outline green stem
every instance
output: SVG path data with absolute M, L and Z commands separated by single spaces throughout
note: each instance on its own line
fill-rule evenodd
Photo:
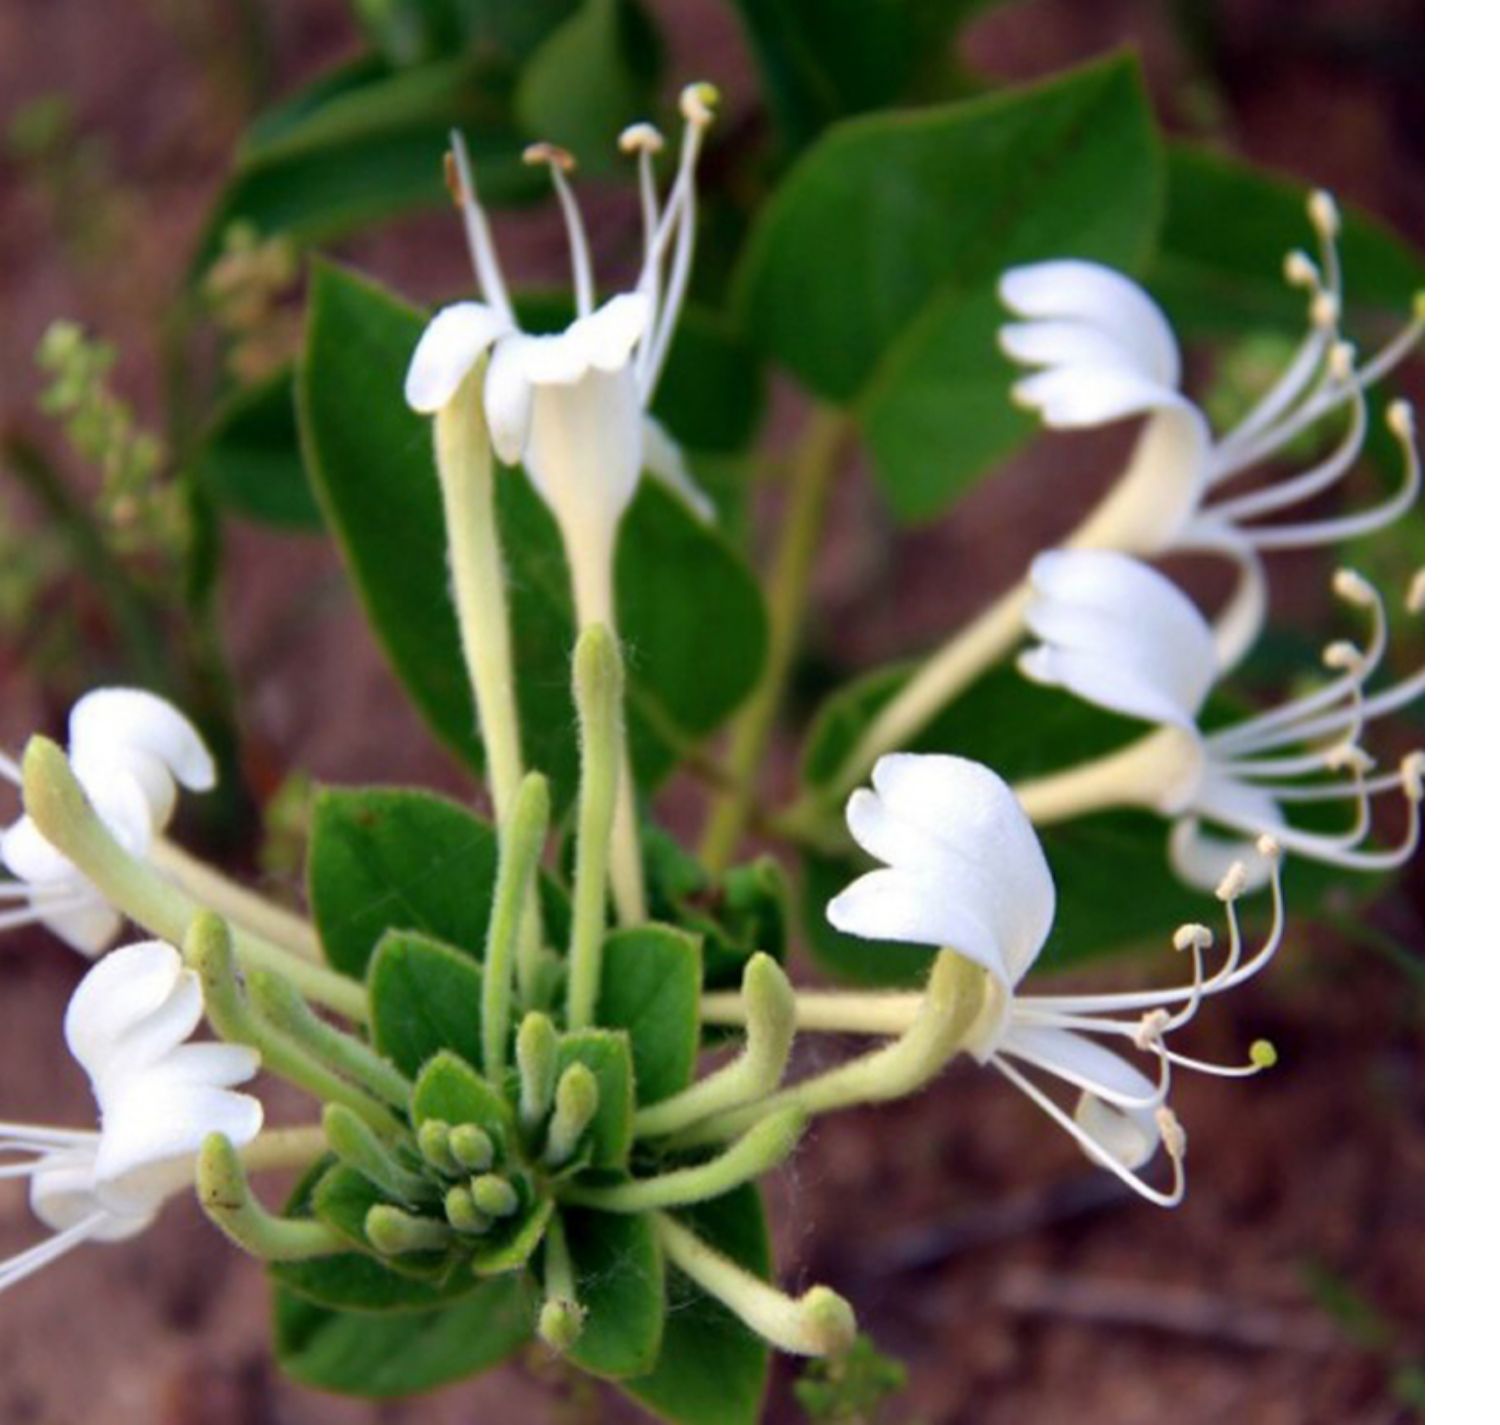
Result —
M 112 905 L 154 935 L 181 946 L 194 919 L 204 909 L 150 866 L 134 858 L 119 844 L 91 806 L 62 749 L 48 739 L 36 735 L 29 741 L 23 760 L 22 775 L 25 807 L 46 839 L 73 863 Z M 236 951 L 245 963 L 281 973 L 311 999 L 352 1020 L 363 1021 L 369 1016 L 364 986 L 322 965 L 315 965 L 247 928 L 235 925 Z
M 866 993 L 800 990 L 796 992 L 793 1008 L 796 1030 L 899 1037 L 910 1029 L 921 1012 L 925 996 L 918 992 L 874 992 Z M 707 1025 L 732 1026 L 747 1023 L 747 1008 L 740 995 L 725 992 L 705 994 L 699 1003 L 702 1022 Z M 638 1124 L 651 1109 L 646 1109 L 638 1118 Z
M 205 1139 L 200 1149 L 197 1168 L 197 1196 L 204 1211 L 229 1238 L 247 1252 L 264 1261 L 297 1261 L 329 1256 L 347 1250 L 347 1245 L 329 1226 L 312 1219 L 292 1219 L 272 1214 L 260 1203 L 248 1181 L 246 1166 L 227 1137 L 215 1132 Z
M 323 1129 L 315 1124 L 289 1128 L 265 1130 L 241 1150 L 241 1158 L 249 1172 L 302 1169 L 317 1161 L 329 1150 Z
M 523 769 L 515 691 L 510 622 L 503 561 L 495 509 L 492 453 L 482 405 L 484 363 L 479 361 L 434 422 L 434 441 L 463 654 L 477 710 L 491 799 L 497 821 L 504 821 Z
M 541 774 L 532 772 L 523 777 L 515 796 L 507 825 L 486 940 L 481 1016 L 483 1061 L 486 1075 L 497 1088 L 504 1086 L 516 954 L 528 902 L 534 893 L 536 874 L 547 835 L 550 807 L 547 781 Z
M 610 855 L 619 781 L 621 706 L 623 672 L 614 635 L 603 624 L 591 624 L 580 634 L 573 659 L 573 685 L 580 726 L 581 764 L 578 829 L 576 841 L 572 931 L 568 965 L 567 1022 L 571 1030 L 592 1024 L 601 971 Z
M 769 586 L 770 637 L 765 669 L 733 729 L 726 764 L 732 785 L 713 804 L 698 855 L 711 873 L 721 872 L 729 863 L 744 832 L 754 804 L 755 782 L 784 697 L 800 636 L 814 558 L 819 542 L 830 491 L 850 429 L 849 417 L 841 413 L 816 408 L 810 418 L 795 460 L 790 507 L 783 522 Z

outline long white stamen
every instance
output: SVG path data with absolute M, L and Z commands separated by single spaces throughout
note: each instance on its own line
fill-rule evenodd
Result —
M 570 254 L 578 318 L 587 317 L 594 310 L 594 285 L 591 257 L 581 214 L 568 175 L 576 163 L 572 154 L 559 146 L 547 143 L 534 143 L 523 150 L 523 162 L 532 165 L 545 164 L 549 169 L 554 189 L 563 213 Z
M 0 750 L 0 777 L 19 787 L 21 783 L 21 771 L 19 765 L 8 755 Z
M 642 400 L 648 403 L 656 387 L 685 294 L 696 237 L 696 201 L 695 170 L 705 131 L 712 120 L 719 94 L 710 84 L 693 84 L 684 89 L 680 105 L 686 124 L 678 176 L 658 229 L 657 239 L 647 260 L 661 261 L 667 241 L 672 241 L 671 269 L 667 281 L 665 298 L 642 375 Z
M 1363 447 L 1368 427 L 1367 403 L 1364 389 L 1350 384 L 1350 424 L 1346 435 L 1331 454 L 1301 474 L 1275 483 L 1267 488 L 1209 506 L 1208 513 L 1217 518 L 1232 523 L 1265 515 L 1307 501 L 1338 482 L 1356 462 Z M 1244 467 L 1232 464 L 1224 468 L 1225 478 Z
M 1180 1152 L 1169 1154 L 1174 1168 L 1174 1183 L 1172 1189 L 1165 1193 L 1148 1183 L 1122 1162 L 1092 1135 L 1086 1132 L 1077 1121 L 1002 1057 L 998 1056 L 991 1062 L 1013 1083 L 1018 1087 L 1081 1146 L 1090 1157 L 1113 1173 L 1143 1197 L 1163 1207 L 1174 1207 L 1180 1203 L 1185 1193 L 1185 1180 Z
M 1322 545 L 1359 537 L 1385 527 L 1405 514 L 1415 503 L 1422 482 L 1422 462 L 1415 440 L 1414 420 L 1408 403 L 1395 401 L 1387 410 L 1387 424 L 1401 446 L 1404 465 L 1401 485 L 1393 497 L 1367 510 L 1344 517 L 1265 529 L 1253 527 L 1240 531 L 1256 549 L 1288 549 Z
M 108 1214 L 100 1212 L 88 1216 L 62 1232 L 0 1264 L 0 1292 L 7 1290 L 57 1260 L 75 1247 L 88 1240 L 93 1233 L 108 1222 Z
M 89 898 L 86 894 L 71 898 L 41 899 L 21 908 L 0 914 L 0 932 L 36 923 L 45 917 L 67 913 L 87 906 Z
M 478 277 L 481 291 L 487 303 L 499 313 L 510 327 L 516 327 L 517 323 L 507 292 L 488 222 L 480 206 L 467 147 L 462 134 L 456 129 L 450 132 L 452 163 L 450 171 L 450 189 L 461 213 L 472 263 Z
M 662 134 L 652 125 L 638 122 L 620 134 L 619 145 L 623 154 L 637 154 L 643 234 L 642 244 L 643 266 L 636 288 L 646 300 L 648 315 L 645 336 L 636 349 L 633 359 L 638 380 L 642 375 L 657 324 L 660 283 L 659 264 L 647 264 L 647 259 L 654 247 L 660 215 L 654 164 L 655 156 L 663 146 Z

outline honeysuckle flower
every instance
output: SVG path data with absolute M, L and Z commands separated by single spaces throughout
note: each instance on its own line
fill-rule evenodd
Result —
M 1113 548 L 1148 557 L 1172 550 L 1194 550 L 1226 557 L 1238 566 L 1238 587 L 1216 625 L 1220 663 L 1232 667 L 1252 644 L 1264 623 L 1267 590 L 1261 552 L 1333 544 L 1382 528 L 1412 507 L 1422 475 L 1412 410 L 1402 401 L 1387 408 L 1387 425 L 1402 449 L 1405 471 L 1399 490 L 1371 508 L 1338 517 L 1264 520 L 1296 508 L 1336 485 L 1356 465 L 1366 437 L 1368 390 L 1402 360 L 1421 338 L 1423 317 L 1420 297 L 1412 322 L 1363 364 L 1340 332 L 1342 282 L 1336 244 L 1339 220 L 1332 197 L 1319 191 L 1310 197 L 1309 213 L 1321 247 L 1318 261 L 1299 251 L 1288 256 L 1284 273 L 1292 286 L 1310 293 L 1309 332 L 1280 376 L 1237 427 L 1216 436 L 1204 412 L 1181 391 L 1182 363 L 1173 330 L 1153 300 L 1132 280 L 1105 266 L 1078 260 L 1049 261 L 1010 269 L 999 279 L 1000 300 L 1023 320 L 1000 328 L 1000 346 L 1015 362 L 1037 369 L 1016 383 L 1012 396 L 1056 429 L 1092 427 L 1132 417 L 1146 418 L 1129 464 L 1105 501 L 1071 541 L 1078 546 Z M 1347 420 L 1347 431 L 1332 450 L 1306 469 L 1237 495 L 1225 495 L 1222 487 L 1280 455 L 1298 437 L 1336 415 Z
M 257 1099 L 232 1090 L 255 1074 L 259 1055 L 245 1046 L 187 1042 L 203 1016 L 203 991 L 197 975 L 185 967 L 177 950 L 163 942 L 149 941 L 124 947 L 102 958 L 83 978 L 71 999 L 65 1019 L 65 1038 L 70 1052 L 87 1074 L 98 1106 L 100 1127 L 90 1131 L 0 1122 L 0 1178 L 28 1179 L 32 1212 L 54 1232 L 48 1239 L 0 1264 L 0 1290 L 10 1287 L 86 1241 L 120 1241 L 148 1228 L 166 1199 L 191 1185 L 197 1149 L 210 1133 L 222 1133 L 240 1147 L 260 1132 L 264 1115 Z
M 635 287 L 596 306 L 592 262 L 577 203 L 566 175 L 573 163 L 566 151 L 542 143 L 527 150 L 526 159 L 549 166 L 567 227 L 577 313 L 574 322 L 558 334 L 530 335 L 520 329 L 476 193 L 465 145 L 458 133 L 453 136 L 454 186 L 483 300 L 446 306 L 432 318 L 413 355 L 406 381 L 406 402 L 419 412 L 434 413 L 450 401 L 477 360 L 489 353 L 484 383 L 485 413 L 495 451 L 505 463 L 520 463 L 558 520 L 573 566 L 608 566 L 618 523 L 646 469 L 670 485 L 704 519 L 713 509 L 690 479 L 679 447 L 648 413 L 686 292 L 696 228 L 695 169 L 715 97 L 711 86 L 696 84 L 684 90 L 681 107 L 686 124 L 678 173 L 664 204 L 658 199 L 653 160 L 664 141 L 650 124 L 634 124 L 621 135 L 621 149 L 638 158 L 644 230 L 644 257 Z
M 214 759 L 192 724 L 169 702 L 146 691 L 127 688 L 102 688 L 82 696 L 69 715 L 68 760 L 96 810 L 119 842 L 134 855 L 144 856 L 174 810 L 179 786 L 205 792 L 215 784 Z M 0 860 L 16 880 L 0 883 L 1 928 L 40 922 L 81 953 L 95 956 L 118 934 L 122 918 L 70 861 L 44 838 L 29 816 L 23 815 L 0 834 Z M 12 759 L 0 753 L 0 777 L 20 786 L 20 769 Z
M 1366 725 L 1415 701 L 1424 692 L 1425 672 L 1418 672 L 1371 696 L 1366 692 L 1387 648 L 1386 616 L 1378 593 L 1356 573 L 1341 569 L 1332 582 L 1337 597 L 1369 615 L 1372 630 L 1363 648 L 1342 640 L 1325 648 L 1324 661 L 1335 675 L 1317 689 L 1264 712 L 1206 732 L 1199 727 L 1202 708 L 1219 675 L 1209 626 L 1194 604 L 1166 577 L 1138 560 L 1112 551 L 1070 550 L 1045 553 L 1033 563 L 1026 623 L 1040 644 L 1020 655 L 1020 668 L 1036 681 L 1061 687 L 1103 708 L 1158 724 L 1159 731 L 1116 754 L 1019 788 L 1022 804 L 1041 821 L 1109 806 L 1143 806 L 1173 820 L 1168 853 L 1179 876 L 1204 889 L 1215 887 L 1235 860 L 1255 864 L 1251 852 L 1258 837 L 1269 833 L 1290 852 L 1346 868 L 1376 870 L 1395 866 L 1413 854 L 1420 833 L 1421 753 L 1411 754 L 1397 770 L 1378 774 L 1359 743 Z M 1406 835 L 1392 848 L 1367 847 L 1373 797 L 1400 789 L 1409 801 Z M 1352 825 L 1336 833 L 1303 829 L 1289 821 L 1287 808 L 1319 802 L 1348 802 L 1354 813 Z M 1414 612 L 1422 606 L 1420 575 L 1407 603 Z
M 1274 892 L 1274 922 L 1261 948 L 1247 958 L 1234 904 L 1249 882 L 1244 866 L 1235 867 L 1217 889 L 1228 916 L 1229 942 L 1224 964 L 1207 976 L 1202 961 L 1214 938 L 1204 926 L 1180 927 L 1173 943 L 1194 958 L 1192 983 L 1172 988 L 1117 994 L 1029 995 L 1018 990 L 1050 933 L 1056 904 L 1055 886 L 1038 838 L 1016 795 L 988 768 L 960 757 L 891 753 L 875 764 L 872 789 L 857 789 L 847 804 L 848 829 L 862 848 L 886 865 L 858 879 L 827 905 L 828 920 L 842 932 L 874 940 L 913 942 L 953 949 L 989 972 L 987 999 L 966 1046 L 974 1058 L 997 1069 L 1067 1131 L 1091 1158 L 1151 1201 L 1172 1206 L 1184 1195 L 1185 1132 L 1166 1103 L 1173 1065 L 1233 1077 L 1256 1073 L 1275 1059 L 1268 1045 L 1257 1043 L 1247 1064 L 1223 1067 L 1188 1058 L 1169 1046 L 1168 1038 L 1193 1017 L 1205 999 L 1244 982 L 1267 964 L 1280 943 L 1283 920 L 1275 843 L 1265 839 L 1256 854 L 1270 865 Z M 1159 1149 L 1165 1149 L 1174 1171 L 1170 1189 L 1158 1189 L 1139 1175 Z M 1039 1072 L 1079 1093 L 1071 1115 L 1033 1077 Z M 1154 1078 L 1102 1041 L 1117 1040 L 1156 1065 Z

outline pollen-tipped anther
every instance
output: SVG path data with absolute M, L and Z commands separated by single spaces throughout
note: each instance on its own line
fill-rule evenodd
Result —
M 660 131 L 652 124 L 645 122 L 639 122 L 630 125 L 621 132 L 618 139 L 619 150 L 626 155 L 634 155 L 642 153 L 653 155 L 661 151 L 664 146 L 664 139 Z
M 1273 836 L 1268 833 L 1263 833 L 1257 838 L 1256 845 L 1257 853 L 1264 859 L 1273 863 L 1278 862 L 1282 854 L 1282 848 L 1279 841 Z
M 1298 289 L 1317 289 L 1320 284 L 1317 267 L 1308 254 L 1300 250 L 1292 250 L 1286 254 L 1283 263 L 1283 276 L 1288 285 Z
M 712 122 L 721 96 L 717 87 L 707 82 L 696 82 L 685 87 L 680 96 L 680 111 L 688 123 L 697 126 L 705 126 Z
M 1406 610 L 1410 613 L 1417 614 L 1424 612 L 1425 608 L 1425 569 L 1418 571 L 1413 575 L 1408 587 L 1404 602 Z
M 1414 803 L 1422 801 L 1425 794 L 1425 754 L 1419 751 L 1410 753 L 1401 761 L 1400 770 L 1403 791 L 1409 800 Z
M 1318 189 L 1309 194 L 1307 205 L 1308 217 L 1319 236 L 1329 241 L 1338 235 L 1340 227 L 1340 215 L 1338 205 L 1332 194 L 1325 190 Z
M 1324 290 L 1319 290 L 1313 299 L 1309 310 L 1311 324 L 1327 332 L 1338 326 L 1341 312 L 1340 301 L 1334 293 Z
M 558 145 L 540 140 L 529 145 L 523 150 L 522 157 L 523 162 L 532 166 L 549 166 L 563 173 L 571 173 L 576 165 L 576 159 L 570 151 Z
M 1278 1053 L 1273 1043 L 1266 1039 L 1257 1039 L 1250 1047 L 1250 1062 L 1258 1070 L 1266 1070 L 1274 1067 L 1278 1060 Z
M 461 209 L 465 206 L 468 196 L 462 179 L 460 166 L 457 156 L 451 148 L 443 153 L 443 172 L 444 184 L 455 206 Z
M 1168 1107 L 1164 1105 L 1156 1109 L 1155 1120 L 1160 1134 L 1163 1147 L 1173 1162 L 1179 1164 L 1185 1159 L 1187 1147 L 1187 1137 L 1186 1132 L 1176 1114 Z
M 1354 378 L 1356 367 L 1356 350 L 1350 342 L 1341 341 L 1336 343 L 1330 348 L 1327 359 L 1327 368 L 1329 377 L 1335 384 L 1346 384 Z
M 1357 645 L 1347 640 L 1336 640 L 1326 645 L 1322 654 L 1322 661 L 1328 669 L 1340 671 L 1353 671 L 1361 665 L 1363 655 Z
M 1243 894 L 1248 884 L 1248 872 L 1243 862 L 1235 861 L 1224 875 L 1215 891 L 1216 896 L 1221 902 L 1230 903 Z
M 1159 1007 L 1143 1015 L 1134 1037 L 1135 1046 L 1144 1052 L 1152 1049 L 1161 1042 L 1172 1021 L 1171 1013 Z
M 1398 400 L 1390 403 L 1386 410 L 1386 423 L 1392 434 L 1405 443 L 1413 442 L 1415 435 L 1415 414 L 1410 402 Z
M 1333 576 L 1332 587 L 1335 594 L 1343 600 L 1358 607 L 1372 607 L 1378 600 L 1378 593 L 1372 584 L 1355 570 L 1341 567 Z
M 1204 953 L 1211 949 L 1214 943 L 1214 936 L 1210 927 L 1197 923 L 1186 923 L 1177 928 L 1173 936 L 1173 947 L 1182 953 L 1194 949 Z

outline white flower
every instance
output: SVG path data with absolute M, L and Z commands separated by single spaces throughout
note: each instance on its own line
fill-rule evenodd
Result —
M 1364 648 L 1342 641 L 1329 645 L 1323 657 L 1336 676 L 1315 690 L 1263 713 L 1205 732 L 1198 726 L 1205 699 L 1219 677 L 1211 632 L 1195 605 L 1163 575 L 1127 555 L 1094 549 L 1044 553 L 1032 565 L 1027 625 L 1041 644 L 1021 655 L 1020 668 L 1038 682 L 1062 687 L 1099 706 L 1161 725 L 1161 731 L 1119 754 L 1020 789 L 1029 813 L 1044 820 L 1105 805 L 1140 805 L 1175 820 L 1168 845 L 1173 866 L 1187 882 L 1206 889 L 1217 885 L 1233 861 L 1249 861 L 1256 838 L 1268 833 L 1289 851 L 1345 868 L 1379 870 L 1407 860 L 1417 845 L 1422 782 L 1420 753 L 1408 757 L 1399 770 L 1377 775 L 1359 743 L 1366 724 L 1414 702 L 1425 690 L 1425 673 L 1418 672 L 1370 697 L 1365 690 L 1383 658 L 1387 640 L 1385 612 L 1376 591 L 1353 571 L 1341 570 L 1332 583 L 1338 597 L 1369 614 L 1373 629 Z M 1364 845 L 1370 829 L 1372 797 L 1399 789 L 1409 798 L 1408 832 L 1397 846 L 1378 850 Z M 1340 832 L 1308 831 L 1289 822 L 1287 807 L 1338 800 L 1352 804 L 1353 824 Z M 1414 611 L 1421 606 L 1420 577 L 1408 602 Z M 1233 834 L 1229 841 L 1205 829 L 1205 822 Z
M 192 724 L 172 704 L 149 692 L 126 688 L 103 688 L 88 693 L 76 703 L 69 717 L 69 762 L 98 814 L 120 844 L 137 857 L 144 855 L 173 812 L 179 785 L 195 791 L 210 790 L 216 781 L 213 758 Z M 82 954 L 97 955 L 118 933 L 122 919 L 77 868 L 43 837 L 29 816 L 24 815 L 0 834 L 0 860 L 17 880 L 0 884 L 0 903 L 13 902 L 15 908 L 0 912 L 0 929 L 39 921 Z M 12 760 L 0 753 L 0 776 L 20 786 L 20 770 Z
M 1015 384 L 1013 396 L 1055 428 L 1086 428 L 1132 417 L 1146 417 L 1129 465 L 1105 501 L 1072 541 L 1075 545 L 1114 548 L 1149 557 L 1170 550 L 1203 550 L 1233 560 L 1240 570 L 1237 591 L 1217 624 L 1220 664 L 1236 664 L 1264 623 L 1267 587 L 1260 552 L 1337 543 L 1387 525 L 1412 506 L 1422 477 L 1411 408 L 1401 401 L 1388 408 L 1387 422 L 1403 451 L 1406 472 L 1399 491 L 1375 507 L 1347 516 L 1262 523 L 1262 519 L 1301 505 L 1336 485 L 1357 462 L 1367 433 L 1367 390 L 1397 365 L 1419 340 L 1423 326 L 1420 300 L 1415 318 L 1397 337 L 1362 366 L 1340 333 L 1341 279 L 1336 249 L 1337 211 L 1328 194 L 1316 193 L 1308 209 L 1321 244 L 1320 264 L 1300 252 L 1287 258 L 1287 280 L 1310 293 L 1310 331 L 1281 376 L 1233 431 L 1216 437 L 1203 412 L 1180 391 L 1181 361 L 1174 334 L 1161 311 L 1139 285 L 1109 268 L 1079 260 L 1050 261 L 1008 270 L 998 284 L 1002 302 L 1024 320 L 1000 329 L 1001 348 L 1015 361 L 1039 369 Z M 1307 469 L 1236 496 L 1221 495 L 1221 487 L 1279 455 L 1298 436 L 1339 412 L 1348 419 L 1348 431 L 1331 452 Z
M 455 187 L 483 300 L 446 306 L 432 318 L 413 355 L 406 381 L 406 402 L 419 412 L 434 413 L 448 403 L 480 356 L 490 353 L 484 386 L 485 413 L 496 454 L 506 463 L 520 462 L 561 525 L 571 559 L 605 557 L 612 551 L 614 530 L 635 492 L 644 466 L 671 486 L 703 518 L 712 517 L 712 507 L 689 478 L 678 446 L 646 412 L 658 382 L 686 290 L 696 226 L 694 171 L 715 96 L 710 86 L 694 85 L 684 91 L 682 106 L 686 127 L 678 175 L 664 205 L 658 203 L 652 160 L 663 142 L 651 125 L 635 124 L 620 137 L 623 151 L 639 155 L 645 253 L 636 286 L 596 307 L 591 259 L 578 208 L 566 176 L 572 158 L 551 145 L 533 145 L 525 157 L 549 165 L 567 225 L 577 311 L 575 321 L 559 334 L 529 336 L 518 324 L 475 190 L 465 145 L 454 133 Z
M 186 1042 L 203 1017 L 203 991 L 197 975 L 184 967 L 178 951 L 161 941 L 149 941 L 121 948 L 100 960 L 79 983 L 66 1012 L 65 1037 L 70 1051 L 87 1072 L 99 1110 L 100 1127 L 92 1132 L 0 1122 L 0 1178 L 29 1178 L 31 1208 L 55 1235 L 0 1265 L 0 1290 L 13 1285 L 84 1241 L 119 1241 L 148 1227 L 167 1198 L 191 1185 L 197 1151 L 209 1133 L 222 1133 L 239 1147 L 256 1137 L 264 1119 L 259 1101 L 231 1089 L 254 1076 L 259 1055 L 245 1046 Z
M 1228 914 L 1230 940 L 1224 964 L 1211 978 L 1204 974 L 1203 955 L 1214 939 L 1201 925 L 1180 928 L 1174 943 L 1194 957 L 1194 980 L 1182 987 L 1121 994 L 1043 996 L 1020 994 L 1019 986 L 1051 931 L 1056 891 L 1038 839 L 1016 797 L 999 777 L 979 764 L 950 756 L 891 754 L 875 764 L 873 792 L 862 788 L 851 795 L 846 814 L 855 841 L 887 866 L 858 879 L 827 906 L 829 922 L 845 933 L 876 940 L 909 941 L 954 949 L 990 972 L 989 992 L 968 1047 L 975 1058 L 996 1068 L 1063 1127 L 1092 1158 L 1153 1202 L 1173 1206 L 1184 1194 L 1185 1134 L 1166 1103 L 1173 1065 L 1234 1077 L 1254 1073 L 1273 1061 L 1269 1046 L 1258 1043 L 1246 1065 L 1223 1067 L 1188 1059 L 1167 1046 L 1168 1036 L 1191 1019 L 1204 999 L 1241 983 L 1267 964 L 1279 944 L 1283 924 L 1280 885 L 1272 870 L 1276 917 L 1263 947 L 1246 959 L 1234 903 L 1249 879 L 1242 866 L 1218 889 Z M 1139 1172 L 1163 1146 L 1173 1165 L 1173 1185 L 1165 1192 L 1144 1181 Z M 1037 1071 L 1079 1093 L 1071 1116 L 1035 1081 Z M 1099 1040 L 1120 1040 L 1156 1064 L 1155 1078 Z M 1259 853 L 1274 866 L 1277 849 L 1267 840 Z

